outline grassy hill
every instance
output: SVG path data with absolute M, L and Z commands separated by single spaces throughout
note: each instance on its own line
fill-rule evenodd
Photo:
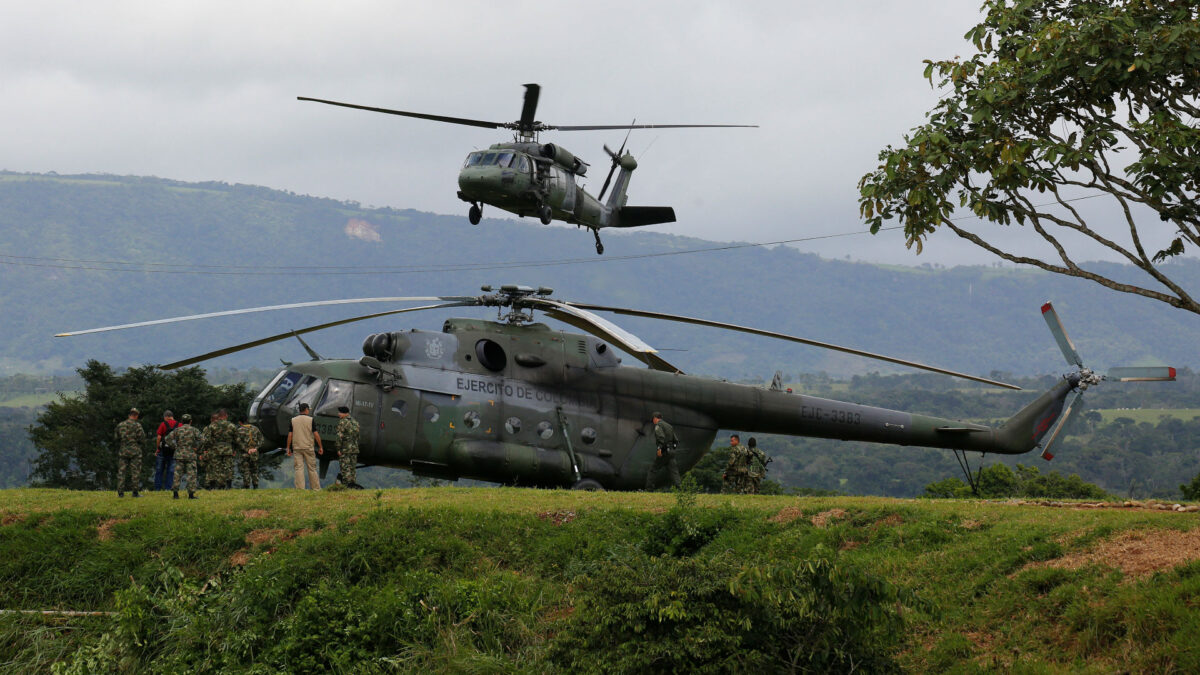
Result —
M 99 175 L 0 174 L 0 313 L 0 372 L 67 372 L 93 357 L 117 366 L 168 361 L 253 338 L 354 315 L 359 306 L 242 317 L 56 340 L 49 337 L 60 331 L 250 306 L 333 298 L 472 293 L 486 282 L 554 286 L 560 297 L 690 315 L 767 328 L 981 374 L 1002 371 L 1025 374 L 1061 371 L 1063 361 L 1037 310 L 1044 300 L 1053 298 L 1085 359 L 1094 367 L 1162 360 L 1177 366 L 1200 366 L 1193 336 L 1200 331 L 1200 318 L 1081 281 L 1032 270 L 989 267 L 926 269 L 826 260 L 782 245 L 679 254 L 719 246 L 699 239 L 636 231 L 607 234 L 605 256 L 594 255 L 589 234 L 571 227 L 545 227 L 529 220 L 489 219 L 473 227 L 464 218 L 397 209 L 379 209 L 252 186 Z M 687 371 L 733 378 L 769 378 L 774 371 L 850 374 L 889 369 L 886 365 L 840 354 L 707 329 L 631 318 L 620 323 L 661 349 Z M 364 334 L 400 328 L 438 329 L 447 316 L 478 313 L 461 310 L 368 321 L 313 335 L 309 341 L 321 354 L 356 356 Z M 248 368 L 307 357 L 293 340 L 221 358 L 210 366 Z M 1200 260 L 1171 261 L 1169 273 L 1186 288 L 1200 288 Z M 1118 278 L 1134 275 L 1132 268 L 1101 264 Z M 854 252 L 853 237 L 845 239 L 847 256 Z
M 439 488 L 314 494 L 283 491 L 204 493 L 198 502 L 172 501 L 159 494 L 119 501 L 113 494 L 35 490 L 0 490 L 0 671 L 46 670 L 56 660 L 65 671 L 184 672 L 578 672 L 847 670 L 938 672 L 1194 672 L 1200 668 L 1200 532 L 1193 514 L 1142 508 L 851 498 L 739 497 L 488 489 Z M 98 616 L 42 615 L 9 610 L 106 611 Z

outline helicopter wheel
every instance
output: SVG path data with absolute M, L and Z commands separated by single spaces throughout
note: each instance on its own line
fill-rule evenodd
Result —
M 469 222 L 473 225 L 478 225 L 482 216 L 482 209 L 477 205 L 473 205 L 469 210 L 468 217 Z
M 604 491 L 604 487 L 597 481 L 589 478 L 585 478 L 578 481 L 572 485 L 572 490 L 591 491 Z
M 541 205 L 538 210 L 538 215 L 542 224 L 549 225 L 552 221 L 553 217 L 551 208 L 546 205 Z

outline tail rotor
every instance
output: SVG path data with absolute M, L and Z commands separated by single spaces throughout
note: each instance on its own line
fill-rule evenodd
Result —
M 1050 450 L 1060 433 L 1083 407 L 1083 393 L 1089 388 L 1107 380 L 1116 382 L 1173 381 L 1176 375 L 1175 368 L 1166 366 L 1134 367 L 1114 367 L 1109 369 L 1106 375 L 1100 375 L 1084 365 L 1081 357 L 1070 339 L 1060 318 L 1049 301 L 1041 307 L 1042 314 L 1068 365 L 1076 366 L 1077 370 L 1064 376 L 1074 386 L 1064 399 L 1062 408 L 1053 423 L 1038 440 L 1042 458 L 1048 461 L 1054 457 Z
M 619 164 L 620 158 L 623 154 L 632 129 L 628 130 L 619 150 L 614 153 L 606 144 L 602 147 L 612 160 L 611 167 L 600 191 L 597 200 L 603 202 L 604 195 Z M 636 119 L 632 122 L 636 125 Z

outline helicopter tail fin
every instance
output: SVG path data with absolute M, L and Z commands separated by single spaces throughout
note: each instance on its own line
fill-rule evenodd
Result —
M 663 223 L 675 222 L 676 218 L 673 207 L 642 206 L 627 206 L 619 209 L 613 227 L 628 228 Z

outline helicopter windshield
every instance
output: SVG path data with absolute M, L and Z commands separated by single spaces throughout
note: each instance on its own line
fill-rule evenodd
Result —
M 321 392 L 323 383 L 321 378 L 294 371 L 283 371 L 262 391 L 250 411 L 260 419 L 274 417 L 282 406 L 296 411 L 300 403 L 307 403 L 312 406 Z
M 471 152 L 468 156 L 464 163 L 464 168 L 472 166 L 475 166 L 479 164 L 483 156 L 483 152 Z
M 498 155 L 496 160 L 496 164 L 502 167 L 509 167 L 512 161 L 513 157 L 513 153 L 505 152 Z

